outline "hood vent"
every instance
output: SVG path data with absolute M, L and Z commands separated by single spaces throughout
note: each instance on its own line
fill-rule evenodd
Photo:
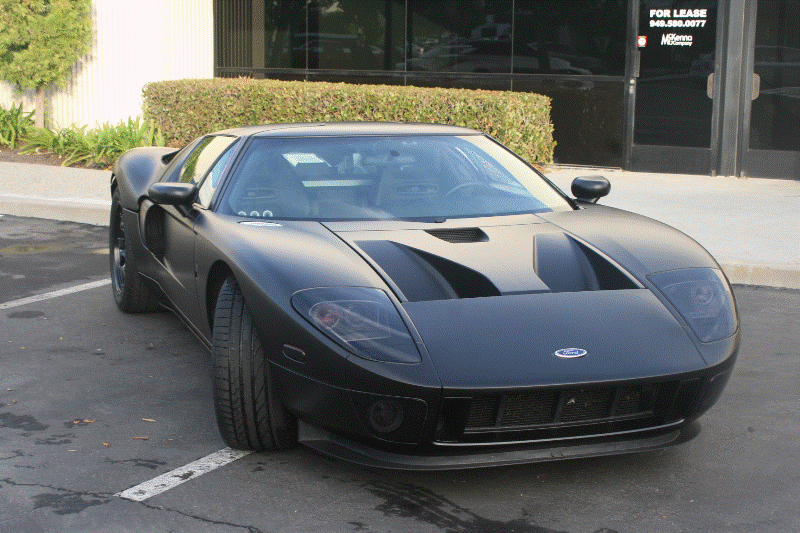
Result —
M 402 300 L 412 302 L 482 298 L 528 294 L 606 291 L 642 288 L 639 284 L 609 258 L 586 243 L 568 234 L 557 231 L 545 231 L 543 226 L 518 225 L 494 227 L 406 229 L 392 232 L 374 231 L 360 233 L 349 243 L 367 259 Z M 443 244 L 439 239 L 458 245 Z
M 586 245 L 563 233 L 537 234 L 534 239 L 534 269 L 541 280 L 554 292 L 569 292 L 621 290 L 638 288 L 637 284 L 615 266 Z
M 380 267 L 393 280 L 409 301 L 423 301 L 500 296 L 500 291 L 482 274 L 460 264 L 445 258 L 390 241 L 361 241 L 357 243 Z
M 484 231 L 477 227 L 475 228 L 463 228 L 441 229 L 426 230 L 426 233 L 445 241 L 454 244 L 467 243 L 488 242 L 489 238 Z

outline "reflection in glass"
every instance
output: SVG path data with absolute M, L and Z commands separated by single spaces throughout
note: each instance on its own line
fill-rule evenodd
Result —
M 270 79 L 328 81 L 335 82 L 538 92 L 552 97 L 557 161 L 585 164 L 620 165 L 622 150 L 620 138 L 627 15 L 631 0 L 214 0 L 216 76 L 264 75 Z M 263 62 L 255 56 L 263 39 Z M 595 76 L 614 76 L 617 80 L 600 80 Z
M 298 34 L 293 51 L 297 61 L 307 60 L 309 69 L 335 70 L 391 70 L 395 62 L 402 59 L 404 2 L 397 0 L 339 0 L 332 2 L 325 0 L 314 0 L 309 3 L 308 32 Z
M 406 69 L 410 71 L 536 74 L 599 75 L 623 75 L 627 1 L 619 0 L 515 0 L 499 0 L 492 2 L 465 0 L 410 0 L 410 31 Z M 398 71 L 405 65 L 396 65 Z
M 800 148 L 800 0 L 760 0 L 758 4 L 754 58 L 754 71 L 760 78 L 759 96 L 751 103 L 750 149 L 789 150 L 797 152 Z
M 305 68 L 305 57 L 293 53 L 294 48 L 299 45 L 297 37 L 305 33 L 305 0 L 273 0 L 265 2 L 265 25 L 264 29 L 265 51 L 265 68 Z
M 469 0 L 460 2 L 449 0 L 410 0 L 409 5 L 410 30 L 406 65 L 397 65 L 398 70 L 440 72 L 490 72 L 511 74 L 511 0 L 502 0 L 487 2 Z
M 601 1 L 587 1 L 517 0 L 515 4 L 514 73 L 547 73 L 581 75 L 624 75 L 626 20 L 628 2 L 619 0 Z

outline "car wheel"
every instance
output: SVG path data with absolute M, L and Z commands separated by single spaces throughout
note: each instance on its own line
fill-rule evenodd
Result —
M 126 232 L 119 192 L 115 189 L 112 195 L 112 200 L 109 230 L 109 244 L 110 272 L 112 284 L 112 289 L 115 301 L 120 310 L 130 313 L 153 311 L 159 307 L 155 297 L 139 278 L 134 255 L 131 250 L 131 242 L 129 234 Z
M 217 420 L 221 435 L 228 445 L 236 449 L 270 451 L 289 448 L 297 442 L 297 420 L 280 403 L 275 394 L 270 369 L 261 343 L 253 326 L 251 316 L 235 278 L 228 278 L 224 283 L 217 298 L 212 339 L 213 351 L 213 382 Z

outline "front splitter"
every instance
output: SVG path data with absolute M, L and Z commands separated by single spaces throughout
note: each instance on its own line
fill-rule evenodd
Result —
M 430 455 L 419 455 L 401 454 L 377 449 L 334 435 L 315 427 L 299 422 L 299 442 L 304 445 L 326 456 L 369 467 L 397 470 L 450 470 L 491 467 L 623 454 L 651 451 L 683 443 L 695 437 L 700 432 L 700 424 L 696 421 L 681 428 L 657 435 L 638 438 L 630 438 L 608 441 L 552 446 L 516 446 L 511 449 L 490 449 L 471 453 L 463 448 L 454 453 Z

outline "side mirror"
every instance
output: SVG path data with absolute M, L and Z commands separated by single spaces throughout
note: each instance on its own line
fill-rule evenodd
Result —
M 197 197 L 198 190 L 196 184 L 175 182 L 158 182 L 151 185 L 148 190 L 147 196 L 155 203 L 160 205 L 189 206 Z
M 611 187 L 609 180 L 602 176 L 586 176 L 575 178 L 571 185 L 571 193 L 579 200 L 587 202 L 596 203 L 598 199 L 609 194 Z

